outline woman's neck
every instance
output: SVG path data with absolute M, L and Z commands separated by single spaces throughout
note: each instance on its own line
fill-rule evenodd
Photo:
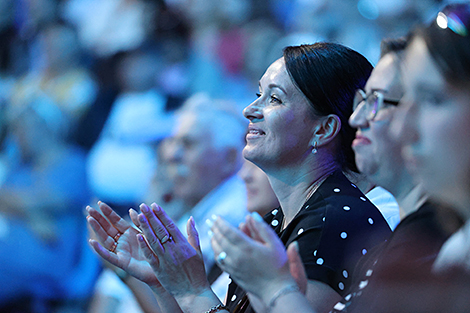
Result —
M 424 203 L 428 198 L 421 185 L 420 184 L 414 185 L 406 189 L 402 189 L 400 193 L 390 191 L 394 196 L 398 204 L 400 212 L 400 219 L 403 220 L 407 216 L 419 209 Z
M 323 181 L 338 168 L 336 164 L 326 164 L 319 167 L 309 167 L 294 169 L 291 168 L 278 170 L 274 173 L 266 172 L 274 192 L 278 198 L 284 214 L 284 228 L 288 225 L 299 211 L 308 199 L 316 190 Z

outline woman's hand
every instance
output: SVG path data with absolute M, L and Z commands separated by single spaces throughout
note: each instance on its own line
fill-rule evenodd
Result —
M 160 207 L 153 203 L 150 208 L 143 204 L 138 219 L 142 233 L 137 235 L 141 250 L 154 271 L 158 279 L 166 290 L 175 298 L 184 312 L 204 312 L 220 302 L 211 289 L 206 277 L 202 255 L 199 244 L 198 234 L 196 230 L 194 220 L 190 218 L 187 225 L 188 240 Z
M 291 274 L 288 260 L 292 258 L 292 269 L 299 281 L 301 290 L 305 292 L 307 281 L 302 267 L 299 263 L 295 245 L 290 247 L 289 254 L 275 232 L 263 221 L 259 215 L 255 214 L 247 217 L 246 222 L 241 229 L 235 228 L 220 218 L 216 220 L 212 228 L 213 233 L 212 244 L 218 262 L 222 269 L 230 274 L 233 279 L 244 289 L 268 304 L 276 292 L 288 286 L 296 286 L 296 281 Z
M 101 213 L 88 205 L 87 210 L 88 214 L 87 219 L 89 225 L 93 231 L 96 239 L 90 239 L 90 243 L 93 248 L 102 258 L 125 271 L 136 278 L 146 283 L 153 288 L 162 288 L 155 274 L 145 258 L 139 251 L 139 244 L 136 237 L 139 231 L 131 226 L 127 221 L 122 218 L 103 202 L 98 202 Z M 138 213 L 131 209 L 130 215 L 134 220 Z

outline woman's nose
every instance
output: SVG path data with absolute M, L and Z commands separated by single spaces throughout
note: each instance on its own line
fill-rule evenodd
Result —
M 349 119 L 349 123 L 351 127 L 356 128 L 366 128 L 368 125 L 368 120 L 367 120 L 364 108 L 365 108 L 365 103 L 363 100 L 356 108 L 353 112 Z
M 259 105 L 259 98 L 258 98 L 244 109 L 243 111 L 243 115 L 248 119 L 251 121 L 255 119 L 262 119 L 263 117 L 260 106 Z

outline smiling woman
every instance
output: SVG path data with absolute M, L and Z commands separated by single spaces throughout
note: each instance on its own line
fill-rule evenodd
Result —
M 381 215 L 356 186 L 347 180 L 343 172 L 356 170 L 351 144 L 355 133 L 346 121 L 351 113 L 355 90 L 364 86 L 372 68 L 365 58 L 356 52 L 340 45 L 328 43 L 287 47 L 284 51 L 284 56 L 273 63 L 260 80 L 258 98 L 244 110 L 245 117 L 250 120 L 244 156 L 265 171 L 281 206 L 265 216 L 265 220 L 272 225 L 285 246 L 296 240 L 309 279 L 307 296 L 314 308 L 320 311 L 330 307 L 350 285 L 349 276 L 357 260 L 373 246 L 387 237 L 390 231 Z M 227 305 L 231 312 L 253 312 L 249 299 L 257 310 L 265 310 L 255 299 L 265 292 L 278 291 L 275 285 L 260 285 L 256 294 L 247 293 L 242 289 L 244 277 L 257 277 L 263 270 L 270 255 L 255 249 L 250 249 L 248 242 L 233 241 L 224 244 L 224 234 L 214 231 L 214 252 L 224 256 L 220 261 L 222 268 L 230 273 L 239 286 L 234 283 L 230 286 Z
M 374 246 L 389 237 L 390 229 L 380 212 L 344 174 L 356 170 L 351 144 L 355 133 L 348 123 L 355 91 L 363 87 L 373 67 L 361 54 L 339 44 L 318 43 L 285 48 L 283 57 L 273 63 L 260 80 L 258 98 L 244 110 L 243 114 L 250 121 L 243 155 L 266 173 L 280 206 L 265 216 L 265 220 L 272 225 L 285 246 L 296 240 L 308 279 L 307 297 L 318 312 L 331 307 L 350 286 L 350 275 L 358 259 Z M 223 306 L 212 291 L 206 279 L 194 220 L 190 219 L 187 225 L 188 239 L 186 240 L 161 208 L 155 205 L 150 209 L 145 205 L 141 206 L 141 214 L 132 213 L 133 222 L 140 227 L 142 233 L 137 234 L 138 241 L 128 239 L 136 236 L 136 230 L 122 223 L 105 205 L 101 206 L 122 234 L 118 239 L 113 239 L 114 231 L 107 222 L 100 225 L 100 216 L 91 208 L 89 221 L 97 233 L 101 234 L 100 243 L 94 242 L 94 248 L 101 256 L 151 285 L 162 306 L 172 307 L 168 312 L 177 312 L 176 306 L 184 312 L 243 312 L 266 311 L 265 304 L 257 301 L 264 296 L 286 292 L 285 287 L 274 284 L 263 284 L 262 275 L 278 261 L 270 255 L 270 250 L 256 242 L 254 248 L 248 236 L 255 233 L 243 228 L 246 233 L 237 230 L 236 240 L 226 240 L 226 236 L 233 238 L 232 232 L 214 228 L 212 243 L 220 267 L 230 273 L 239 286 L 233 282 L 229 287 L 228 302 Z M 259 286 L 247 294 L 243 289 L 243 276 L 259 281 Z M 119 247 L 127 247 L 125 263 L 120 260 Z M 151 268 L 143 265 L 139 246 Z M 288 292 L 297 290 L 296 286 L 289 286 Z M 107 236 L 106 229 L 111 229 L 112 233 Z

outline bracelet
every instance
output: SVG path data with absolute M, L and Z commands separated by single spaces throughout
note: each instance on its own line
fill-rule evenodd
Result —
M 214 313 L 218 312 L 222 310 L 226 310 L 229 311 L 227 307 L 222 304 L 217 304 L 219 305 L 214 306 L 208 311 L 204 312 L 207 313 Z
M 268 309 L 270 310 L 274 307 L 277 300 L 281 297 L 290 293 L 301 291 L 297 285 L 289 285 L 285 287 L 276 292 L 269 302 Z

